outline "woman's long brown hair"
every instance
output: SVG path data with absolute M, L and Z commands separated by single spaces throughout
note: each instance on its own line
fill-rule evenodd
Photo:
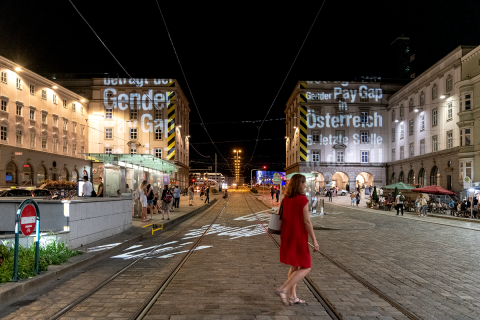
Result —
M 305 176 L 301 174 L 297 174 L 293 175 L 289 182 L 288 187 L 285 195 L 291 198 L 304 193 L 300 191 L 300 184 L 305 182 L 306 180 Z

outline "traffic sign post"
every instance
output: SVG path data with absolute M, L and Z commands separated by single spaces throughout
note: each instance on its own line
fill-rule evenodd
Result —
M 18 262 L 19 240 L 19 232 L 20 230 L 26 237 L 33 233 L 34 229 L 36 231 L 35 244 L 36 245 L 35 252 L 35 273 L 40 274 L 39 261 L 40 220 L 40 211 L 38 206 L 35 201 L 30 199 L 25 199 L 20 205 L 18 209 L 16 214 L 15 227 L 15 236 L 14 259 L 14 270 L 13 281 L 18 281 Z

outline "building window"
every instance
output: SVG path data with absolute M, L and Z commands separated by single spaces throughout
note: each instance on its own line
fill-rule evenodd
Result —
M 53 141 L 53 150 L 54 152 L 58 152 L 58 138 L 54 138 Z
M 420 106 L 424 106 L 425 104 L 425 96 L 424 92 L 421 92 L 420 97 Z
M 414 144 L 413 142 L 409 144 L 409 155 L 410 159 L 412 157 L 414 157 Z
M 363 144 L 367 144 L 369 141 L 369 132 L 367 131 L 361 131 L 361 143 Z
M 312 151 L 312 161 L 317 162 L 321 161 L 320 160 L 320 151 Z
M 76 112 L 76 104 L 74 103 L 72 103 L 72 112 Z
M 18 105 L 16 105 L 16 115 L 18 116 L 22 116 L 22 106 Z
M 438 98 L 438 88 L 436 84 L 435 83 L 432 87 L 432 100 L 434 100 Z
M 156 128 L 155 131 L 155 139 L 157 140 L 161 140 L 162 138 L 162 130 L 160 128 Z
M 30 110 L 29 116 L 30 120 L 35 120 L 35 110 Z
M 42 136 L 42 149 L 46 149 L 47 147 L 47 138 L 46 136 Z
M 400 160 L 403 160 L 404 158 L 404 146 L 401 146 L 400 149 Z
M 113 139 L 113 128 L 105 128 L 105 139 Z
M 137 129 L 135 129 L 131 128 L 130 131 L 130 139 L 137 139 Z
M 465 146 L 467 146 L 471 145 L 471 130 L 470 128 L 466 128 L 465 131 Z
M 339 163 L 343 163 L 344 161 L 344 151 L 338 151 L 336 152 L 337 154 L 337 162 Z
M 65 99 L 63 99 L 62 104 L 64 108 L 67 108 L 67 100 Z
M 412 112 L 414 108 L 414 103 L 413 98 L 410 98 L 409 103 L 409 112 Z
M 470 94 L 466 94 L 465 97 L 465 109 L 463 110 L 467 111 L 471 110 L 471 96 Z
M 81 146 L 81 153 L 83 154 L 85 151 L 85 147 L 83 146 Z
M 343 144 L 345 135 L 345 131 L 343 130 L 338 130 L 334 133 L 336 134 L 337 142 L 339 144 Z
M 453 146 L 453 131 L 451 130 L 449 131 L 447 131 L 447 148 L 452 148 Z
M 460 142 L 460 146 L 463 146 L 463 129 L 459 129 Z
M 30 93 L 31 95 L 35 95 L 35 86 L 31 84 L 30 84 L 29 88 L 30 86 Z
M 414 122 L 415 121 L 411 120 L 409 122 L 409 135 L 413 135 L 414 131 Z
M 42 122 L 43 124 L 47 124 L 47 113 L 43 112 L 42 113 Z
M 361 112 L 361 123 L 367 123 L 368 119 L 368 112 Z
M 85 133 L 85 127 L 83 126 L 81 126 L 81 135 L 84 135 Z
M 131 109 L 130 112 L 130 120 L 136 120 L 138 116 L 138 112 L 137 109 Z
M 72 155 L 74 155 L 75 157 L 76 153 L 76 143 L 73 143 L 72 148 Z
M 425 129 L 425 113 L 422 113 L 420 116 L 420 131 L 424 131 Z
M 17 130 L 16 133 L 16 143 L 18 144 L 22 144 L 22 132 L 21 130 Z
M 432 112 L 432 126 L 436 126 L 438 123 L 438 109 L 433 109 Z
M 137 153 L 136 146 L 133 146 L 132 144 L 131 150 L 130 150 L 132 155 L 136 154 Z
M 320 132 L 318 131 L 312 131 L 312 142 L 315 143 L 319 143 L 320 141 Z
M 369 151 L 361 151 L 361 163 L 368 163 L 369 161 Z
M 20 90 L 22 90 L 22 80 L 20 78 L 16 78 L 16 88 Z
M 392 108 L 392 122 L 396 121 L 395 120 L 395 109 Z
M 395 149 L 392 149 L 392 161 L 396 161 L 395 156 Z
M 58 104 L 58 96 L 54 94 L 53 95 L 53 102 L 54 104 Z
M 84 107 L 82 107 L 84 106 L 80 107 L 80 111 L 81 115 L 84 115 Z
M 76 124 L 77 123 L 73 122 L 73 133 L 76 133 Z
M 425 139 L 421 139 L 423 140 L 420 140 L 420 155 L 424 155 L 425 153 Z
M 111 148 L 106 148 L 105 150 L 105 154 L 113 154 L 113 149 Z
M 35 148 L 36 136 L 37 135 L 33 132 L 31 132 L 30 135 L 30 146 L 31 148 Z
M 159 109 L 155 108 L 155 120 L 161 120 L 162 118 L 162 109 Z
M 7 101 L 5 100 L 1 100 L 1 111 L 7 111 Z
M 160 158 L 161 160 L 162 156 L 162 149 L 155 149 L 155 157 Z
M 404 123 L 401 123 L 400 126 L 400 139 L 403 139 L 404 137 Z
M 395 142 L 395 131 L 396 131 L 394 127 L 392 130 L 392 142 Z
M 113 119 L 113 108 L 106 108 L 105 115 L 105 119 Z
M 448 75 L 446 81 L 446 92 L 448 92 L 452 90 L 453 88 L 453 77 L 450 75 Z
M 57 116 L 53 116 L 53 125 L 56 127 L 58 127 L 58 117 Z
M 452 177 L 451 175 L 447 175 L 447 190 L 452 190 Z
M 0 129 L 1 129 L 0 132 L 0 139 L 3 141 L 7 141 L 7 127 L 3 126 L 1 126 Z
M 5 72 L 1 72 L 1 82 L 5 83 L 6 85 L 7 81 L 7 73 Z
M 67 119 L 63 119 L 63 130 L 67 130 L 68 128 L 68 120 Z
M 47 91 L 43 89 L 42 90 L 42 98 L 43 100 L 47 100 Z
M 452 102 L 449 102 L 447 105 L 447 121 L 453 119 L 453 113 Z
M 404 115 L 404 108 L 403 103 L 400 107 L 400 117 L 402 117 L 403 119 Z
M 472 162 L 470 161 L 466 161 L 465 164 L 465 176 L 470 178 L 473 179 L 472 164 Z
M 433 152 L 437 152 L 438 150 L 438 136 L 436 135 L 435 134 L 432 138 L 432 150 Z
M 68 142 L 69 141 L 65 140 L 63 142 L 63 152 L 65 155 L 68 151 Z

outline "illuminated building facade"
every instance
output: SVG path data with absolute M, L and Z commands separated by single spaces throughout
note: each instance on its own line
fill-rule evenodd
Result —
M 70 89 L 85 94 L 90 100 L 88 120 L 89 132 L 88 140 L 90 152 L 95 153 L 128 154 L 149 154 L 164 160 L 170 161 L 180 168 L 170 178 L 170 183 L 178 184 L 181 189 L 188 187 L 189 169 L 189 103 L 175 79 L 133 79 L 113 77 L 105 77 L 99 78 L 97 74 L 88 79 L 83 74 L 50 74 L 48 77 Z
M 86 161 L 81 153 L 87 152 L 89 131 L 85 121 L 88 117 L 89 107 L 89 100 L 33 72 L 28 70 L 5 58 L 0 56 L 0 187 L 21 186 L 39 186 L 43 180 L 48 179 L 59 181 L 77 181 L 85 174 L 90 175 L 91 170 L 90 161 Z
M 387 99 L 402 86 L 383 83 L 378 78 L 371 82 L 349 82 L 315 81 L 298 82 L 286 105 L 286 174 L 298 172 L 307 173 L 317 173 L 316 187 L 335 186 L 344 189 L 348 186 L 351 190 L 358 185 L 384 185 L 387 181 L 386 170 L 388 158 L 388 146 Z
M 466 174 L 474 181 L 480 181 L 480 176 L 475 176 L 475 146 L 474 142 L 475 102 L 480 100 L 479 60 L 478 55 L 476 60 L 470 57 L 475 56 L 479 49 L 468 46 L 459 46 L 416 78 L 390 97 L 388 101 L 386 124 L 389 134 L 387 145 L 389 145 L 387 174 L 389 183 L 400 182 L 421 186 L 437 185 L 458 193 L 463 190 L 463 178 Z M 477 99 L 474 98 L 475 86 L 477 86 Z

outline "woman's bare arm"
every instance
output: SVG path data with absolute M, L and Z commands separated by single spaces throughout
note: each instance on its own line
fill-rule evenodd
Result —
M 308 233 L 313 242 L 314 246 L 314 252 L 318 251 L 319 249 L 319 245 L 317 241 L 314 233 L 313 226 L 312 221 L 311 223 L 308 207 L 308 203 L 304 206 L 303 211 L 303 216 L 305 225 Z

